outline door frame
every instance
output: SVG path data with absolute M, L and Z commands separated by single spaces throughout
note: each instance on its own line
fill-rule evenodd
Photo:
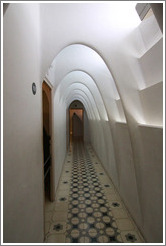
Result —
M 51 138 L 50 139 L 50 153 L 51 157 L 50 170 L 50 201 L 54 201 L 55 200 L 54 193 L 55 195 L 54 189 L 54 185 L 53 164 L 53 88 L 52 86 L 45 78 L 42 83 L 42 93 L 44 89 L 47 96 L 49 103 L 49 134 Z M 44 149 L 43 151 L 43 175 L 44 173 Z M 43 104 L 42 106 L 42 121 L 43 121 Z M 43 183 L 44 185 L 44 174 L 43 176 Z M 43 190 L 44 194 L 44 198 L 45 196 L 45 190 Z M 43 189 L 45 189 L 45 186 L 43 185 Z M 43 102 L 43 97 L 42 99 L 42 104 Z M 42 126 L 43 126 L 43 122 L 42 122 Z
M 73 142 L 72 141 L 72 137 L 70 133 L 71 124 L 70 121 L 70 110 L 77 110 L 75 111 L 79 110 L 82 110 L 82 125 L 83 123 L 82 128 L 82 136 L 83 140 L 82 138 L 83 142 L 84 142 L 84 108 L 71 108 L 69 107 L 68 111 L 69 109 L 69 143 Z

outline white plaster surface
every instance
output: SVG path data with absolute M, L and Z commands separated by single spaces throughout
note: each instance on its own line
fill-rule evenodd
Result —
M 66 135 L 68 122 L 67 111 L 71 102 L 77 99 L 83 104 L 87 114 L 86 122 L 89 126 L 89 133 L 90 141 L 101 162 L 111 178 L 147 242 L 162 242 L 162 236 L 162 182 L 162 78 L 162 35 L 154 17 L 145 20 L 139 25 L 138 17 L 134 8 L 134 2 L 130 2 L 130 7 L 122 3 L 111 2 L 105 3 L 74 3 L 10 4 L 4 16 L 4 185 L 5 189 L 4 204 L 4 239 L 8 242 L 43 242 L 43 226 L 42 147 L 42 131 L 41 84 L 45 76 L 53 88 L 52 98 L 53 108 L 53 188 L 55 196 L 67 149 L 67 139 Z M 37 95 L 33 96 L 31 90 L 32 81 L 37 84 Z M 149 127 L 155 123 L 157 127 Z
M 3 103 L 4 109 L 3 121 L 4 125 L 3 134 L 4 139 L 3 166 L 3 186 L 4 190 L 3 205 L 4 211 L 3 238 L 5 243 L 35 243 L 42 242 L 44 237 L 43 192 L 43 175 L 42 124 L 42 91 L 40 77 L 40 68 L 39 29 L 39 8 L 37 4 L 29 4 L 27 5 L 19 3 L 20 4 L 10 4 L 4 16 L 4 47 L 3 51 L 4 59 Z M 32 83 L 35 82 L 37 87 L 37 93 L 33 96 L 32 89 Z

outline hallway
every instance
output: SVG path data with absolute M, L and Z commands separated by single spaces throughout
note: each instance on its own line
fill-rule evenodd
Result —
M 154 3 L 147 3 L 132 1 L 67 1 L 8 3 L 2 1 L 3 18 L 2 33 L 3 40 L 1 50 L 3 55 L 1 92 L 2 104 L 2 183 L 2 202 L 3 210 L 2 243 L 11 243 L 20 244 L 25 243 L 40 244 L 44 242 L 87 243 L 114 243 L 118 242 L 137 243 L 145 242 L 150 243 L 165 243 L 165 236 L 163 232 L 165 204 L 163 190 L 165 180 L 163 154 L 163 126 L 166 122 L 163 118 L 163 109 L 165 104 L 163 76 L 163 14 L 166 2 Z M 71 137 L 82 137 L 85 143 L 80 142 L 70 145 Z M 44 189 L 50 185 L 48 196 L 52 203 L 45 199 Z
M 48 243 L 128 243 L 143 243 L 144 241 L 130 215 L 126 209 L 114 186 L 94 152 L 90 144 L 85 145 L 82 141 L 78 141 L 71 145 L 66 157 L 57 192 L 56 200 L 52 203 L 46 200 L 45 207 L 45 242 Z

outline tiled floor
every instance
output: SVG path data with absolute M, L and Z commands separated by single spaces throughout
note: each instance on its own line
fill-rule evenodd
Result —
M 143 243 L 144 241 L 137 228 L 116 191 L 111 181 L 108 177 L 95 154 L 91 146 L 89 145 L 84 146 L 83 142 L 76 142 L 70 149 L 67 155 L 64 166 L 55 202 L 51 203 L 46 199 L 45 220 L 45 243 Z

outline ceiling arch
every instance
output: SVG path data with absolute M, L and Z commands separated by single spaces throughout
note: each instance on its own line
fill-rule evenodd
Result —
M 98 89 L 97 85 L 93 79 L 90 75 L 83 71 L 73 71 L 71 72 L 65 76 L 66 77 L 62 80 L 60 85 L 62 89 L 63 92 L 64 90 L 67 85 L 67 84 L 71 84 L 80 83 L 80 85 L 83 85 L 87 87 L 92 95 L 93 95 L 94 99 L 99 106 L 102 107 L 102 111 L 104 115 L 104 116 L 108 118 L 107 115 L 106 109 L 104 103 L 102 96 L 99 90 Z
M 86 101 L 88 108 L 88 109 L 92 114 L 94 116 L 93 119 L 100 120 L 100 114 L 98 109 L 92 97 L 86 94 L 86 92 L 82 91 L 78 88 L 76 89 L 75 89 L 70 92 L 68 90 L 67 95 L 67 96 L 71 98 L 71 99 L 73 102 L 72 98 L 75 97 L 79 98 L 81 96 Z M 68 108 L 68 105 L 67 106 Z
M 95 119 L 94 113 L 91 111 L 90 110 L 89 106 L 85 98 L 84 98 L 80 95 L 75 95 L 72 97 L 69 96 L 67 99 L 67 105 L 70 105 L 73 101 L 78 100 L 82 103 L 87 113 L 88 118 L 93 120 L 94 119 Z
M 109 83 L 109 88 L 111 84 L 112 89 L 110 92 L 113 98 L 119 99 L 119 94 L 116 87 L 115 82 L 111 73 L 103 59 L 98 53 L 98 52 L 88 46 L 81 44 L 73 44 L 66 47 L 62 50 L 59 53 L 54 59 L 50 67 L 47 72 L 46 77 L 53 85 L 57 86 L 66 74 L 74 70 L 80 71 L 81 70 L 85 71 L 91 75 L 98 85 L 99 91 L 103 85 L 103 87 L 105 87 L 104 83 L 107 84 Z
M 107 110 L 104 99 L 98 89 L 97 85 L 93 79 L 90 75 L 82 71 L 73 71 L 69 73 L 68 73 L 62 80 L 59 86 L 59 91 L 61 95 L 61 98 L 64 98 L 64 91 L 67 90 L 69 85 L 74 84 L 72 85 L 77 85 L 79 82 L 80 89 L 87 88 L 93 96 L 95 101 L 97 105 L 100 109 L 101 113 L 101 118 L 108 120 L 108 115 Z M 116 104 L 115 100 L 112 100 L 112 111 L 111 116 L 113 120 L 115 120 L 119 117 L 119 113 L 118 108 Z M 111 103 L 111 98 L 109 101 L 109 106 Z
M 94 93 L 92 94 L 91 90 L 85 85 L 81 83 L 77 82 L 70 84 L 64 91 L 63 96 L 63 100 L 65 100 L 65 93 L 72 93 L 72 94 L 78 90 L 79 90 L 88 97 L 92 104 L 92 108 L 97 108 L 99 112 L 100 116 L 101 119 L 108 120 L 107 113 L 106 111 L 103 103 L 101 99 L 99 102 L 99 100 L 94 94 Z
M 60 51 L 53 61 L 46 75 L 46 79 L 52 84 L 55 89 L 59 86 L 60 98 L 64 98 L 64 92 L 65 88 L 68 88 L 68 85 L 78 82 L 80 83 L 79 87 L 86 90 L 87 87 L 93 96 L 96 103 L 100 108 L 101 116 L 106 120 L 119 121 L 121 118 L 121 113 L 123 110 L 123 106 L 121 107 L 121 111 L 119 111 L 118 101 L 120 98 L 115 82 L 111 73 L 106 64 L 100 55 L 93 49 L 85 45 L 81 44 L 71 44 Z M 111 107 L 111 113 L 107 113 Z M 81 87 L 83 83 L 86 87 Z M 74 85 L 72 88 L 74 89 Z

